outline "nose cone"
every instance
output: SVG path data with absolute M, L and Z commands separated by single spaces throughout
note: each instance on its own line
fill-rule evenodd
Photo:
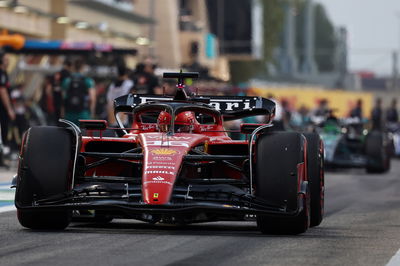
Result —
M 175 183 L 181 168 L 183 157 L 188 153 L 191 148 L 204 142 L 207 138 L 201 135 L 180 133 L 170 136 L 163 133 L 146 133 L 140 135 L 140 142 L 143 148 L 144 157 L 142 179 L 142 197 L 145 204 L 166 204 L 170 201 Z
M 154 147 L 146 149 L 144 156 L 144 164 L 142 182 L 142 193 L 144 202 L 148 204 L 167 204 L 171 197 L 173 190 L 174 184 L 176 180 L 184 153 L 178 149 L 170 148 L 152 148 Z

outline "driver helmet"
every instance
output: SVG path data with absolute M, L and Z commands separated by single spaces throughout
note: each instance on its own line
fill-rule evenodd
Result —
M 171 124 L 171 116 L 168 112 L 164 111 L 161 111 L 157 119 L 157 123 L 158 127 L 161 132 L 166 132 L 168 131 Z
M 199 123 L 197 121 L 193 112 L 189 111 L 185 111 L 178 114 L 175 118 L 175 131 L 178 132 L 185 132 L 190 133 L 194 131 L 194 132 L 198 132 L 199 127 Z

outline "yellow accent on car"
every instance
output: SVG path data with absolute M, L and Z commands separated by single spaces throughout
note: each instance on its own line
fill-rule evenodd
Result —
M 175 150 L 164 148 L 159 148 L 161 149 L 152 150 L 151 153 L 158 155 L 172 155 L 177 153 L 177 151 Z

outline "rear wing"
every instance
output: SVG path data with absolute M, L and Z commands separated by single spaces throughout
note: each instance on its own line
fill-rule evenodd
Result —
M 275 115 L 275 103 L 272 101 L 261 97 L 239 96 L 197 96 L 188 99 L 188 102 L 199 102 L 208 104 L 211 107 L 219 111 L 223 116 L 226 121 L 238 119 L 251 116 L 264 115 Z M 114 104 L 115 112 L 132 112 L 136 106 L 150 102 L 154 102 L 173 101 L 175 97 L 168 96 L 137 94 L 127 94 L 129 95 L 122 96 L 115 99 Z

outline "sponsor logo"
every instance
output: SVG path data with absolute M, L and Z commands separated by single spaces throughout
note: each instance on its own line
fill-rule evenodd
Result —
M 155 139 L 160 140 L 164 139 L 169 140 L 188 140 L 192 139 L 192 137 L 176 136 L 167 136 L 169 137 L 163 136 L 146 136 L 146 138 L 151 139 Z
M 159 196 L 159 194 L 157 193 L 153 193 L 153 198 L 157 199 Z
M 176 168 L 172 166 L 162 165 L 152 165 L 145 168 L 147 169 L 145 170 L 150 169 L 169 169 L 173 170 Z
M 156 176 L 158 177 L 153 177 L 153 181 L 160 181 L 164 180 L 164 178 L 160 176 Z
M 185 147 L 189 147 L 189 143 L 182 141 L 177 141 L 179 140 L 173 141 L 169 141 L 155 140 L 153 141 L 147 141 L 146 144 L 148 146 L 174 146 Z
M 140 101 L 141 105 L 143 103 L 147 103 L 149 101 L 155 101 L 153 100 L 160 101 L 170 101 L 174 99 L 170 98 L 164 97 L 166 98 L 158 97 L 140 97 L 141 103 Z
M 211 99 L 211 101 L 208 105 L 220 111 L 223 110 L 228 111 L 239 110 L 255 108 L 255 102 L 258 98 L 248 99 L 249 98 L 243 99 L 231 99 L 227 97 L 228 98 L 222 99 Z M 152 97 L 134 96 L 139 98 L 140 102 L 140 103 L 136 100 L 135 99 L 135 103 L 139 104 L 145 103 L 151 101 L 170 101 L 174 99 L 170 97 Z
M 142 131 L 143 130 L 147 130 L 154 129 L 156 128 L 156 125 L 152 126 L 154 125 L 144 125 L 146 126 L 141 126 Z
M 173 155 L 177 153 L 177 151 L 175 150 L 164 148 L 159 148 L 161 149 L 156 149 L 151 151 L 152 154 L 161 155 Z
M 152 157 L 153 160 L 160 161 L 172 161 L 172 158 L 171 157 L 161 156 L 156 156 Z M 172 163 L 168 163 L 164 162 L 163 163 L 168 164 L 174 164 Z M 156 162 L 161 164 L 162 162 Z
M 151 184 L 164 184 L 171 185 L 172 187 L 173 183 L 168 181 L 162 180 L 155 180 L 151 181 L 146 181 L 145 180 L 144 185 Z
M 156 165 L 154 164 L 161 165 L 175 165 L 175 163 L 171 162 L 165 162 L 161 161 L 163 162 L 155 161 L 150 162 L 146 163 L 150 166 L 151 165 Z M 169 158 L 171 157 L 166 157 Z
M 240 110 L 247 109 L 251 109 L 250 102 L 249 100 L 244 100 L 240 99 L 236 100 L 219 99 L 221 100 L 213 99 L 211 103 L 209 105 L 219 111 L 223 110 L 226 111 Z
M 164 171 L 159 170 L 155 171 L 145 171 L 145 174 L 166 174 L 173 175 L 176 173 L 169 171 Z

